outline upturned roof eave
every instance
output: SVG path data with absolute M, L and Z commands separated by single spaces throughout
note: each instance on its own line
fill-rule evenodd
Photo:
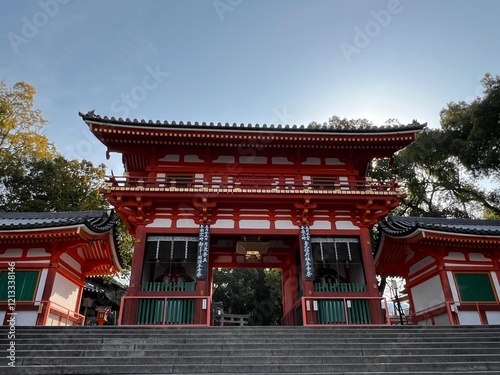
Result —
M 198 132 L 201 131 L 221 131 L 231 133 L 253 133 L 257 132 L 262 133 L 266 133 L 303 135 L 344 136 L 350 135 L 355 136 L 394 135 L 421 132 L 426 126 L 426 124 L 420 124 L 417 122 L 408 125 L 392 126 L 386 126 L 366 128 L 341 129 L 325 126 L 315 126 L 315 127 L 300 125 L 268 125 L 250 124 L 208 123 L 204 122 L 200 123 L 196 122 L 192 123 L 160 121 L 116 118 L 96 115 L 92 111 L 85 114 L 80 112 L 79 115 L 88 125 L 93 124 L 135 129 L 157 131 L 161 129 L 168 130 L 186 130 Z
M 406 238 L 419 231 L 436 235 L 440 233 L 448 235 L 480 237 L 500 237 L 500 220 L 484 220 L 462 219 L 427 218 L 390 216 L 380 223 L 381 230 L 388 236 L 396 238 Z

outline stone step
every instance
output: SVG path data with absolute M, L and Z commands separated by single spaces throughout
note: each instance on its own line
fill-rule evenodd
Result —
M 200 328 L 130 327 L 100 327 L 96 328 L 76 327 L 15 327 L 16 367 L 13 371 L 5 362 L 0 364 L 0 374 L 180 374 L 193 375 L 266 374 L 271 375 L 296 374 L 369 375 L 394 373 L 415 374 L 500 374 L 500 326 L 474 327 L 356 327 L 254 327 L 204 327 Z M 0 346 L 7 348 L 9 343 L 6 329 L 0 329 Z
M 16 348 L 26 350 L 31 347 L 34 350 L 45 351 L 64 350 L 69 348 L 83 350 L 97 350 L 101 349 L 116 350 L 146 350 L 149 348 L 159 351 L 175 348 L 181 350 L 259 350 L 272 350 L 277 348 L 275 343 L 264 344 L 256 343 L 234 343 L 230 344 L 226 343 L 201 344 L 197 343 L 173 344 L 155 343 L 156 342 L 144 343 L 137 343 L 132 340 L 126 342 L 110 344 L 103 340 L 105 342 L 69 345 L 65 343 L 50 342 L 40 343 L 18 343 L 16 340 Z M 327 348 L 334 350 L 338 348 L 345 350 L 362 350 L 381 347 L 394 350 L 405 350 L 417 347 L 422 347 L 433 349 L 446 348 L 450 350 L 458 348 L 466 348 L 470 347 L 479 348 L 500 348 L 499 342 L 490 342 L 486 341 L 476 342 L 467 342 L 455 341 L 443 343 L 444 342 L 424 342 L 419 346 L 412 342 L 406 342 L 402 344 L 395 342 L 381 342 L 376 345 L 372 344 L 360 344 L 352 343 L 346 344 L 333 341 L 327 344 L 309 343 L 289 343 L 281 346 L 282 348 L 299 350 L 304 349 L 315 350 L 319 350 Z
M 119 366 L 108 366 L 101 372 L 97 372 L 90 366 L 75 368 L 54 368 L 50 366 L 28 367 L 12 369 L 6 374 L 33 375 L 55 375 L 64 374 L 85 375 L 108 374 L 135 374 L 168 375 L 169 373 L 164 372 L 163 366 L 133 366 L 122 370 Z M 379 371 L 375 373 L 370 371 L 352 371 L 348 372 L 342 371 L 328 372 L 266 372 L 265 375 L 325 375 L 323 374 L 337 375 L 394 375 L 394 371 Z M 412 370 L 404 373 L 404 375 L 469 375 L 473 374 L 478 375 L 498 375 L 498 371 L 494 370 L 475 370 L 472 374 L 470 370 L 460 371 L 453 370 L 451 371 L 422 371 Z M 255 375 L 255 372 L 241 372 L 237 375 Z M 214 372 L 209 375 L 228 375 L 228 373 Z M 203 375 L 199 373 L 182 373 L 185 375 Z
M 387 326 L 389 325 L 369 326 L 359 325 L 339 326 L 327 325 L 305 326 L 230 326 L 218 327 L 220 326 L 178 326 L 174 325 L 166 326 L 150 326 L 146 325 L 128 326 L 119 326 L 106 325 L 102 326 L 19 326 L 18 328 L 29 331 L 39 331 L 52 330 L 59 331 L 70 330 L 93 331 L 101 331 L 103 330 L 120 332 L 125 331 L 129 332 L 136 331 L 155 331 L 158 329 L 162 329 L 181 332 L 185 331 L 187 332 L 200 331 L 211 332 L 230 331 L 228 330 L 245 332 L 274 331 L 294 331 L 298 330 L 303 331 L 365 331 L 368 327 L 371 332 L 384 331 L 399 331 L 403 329 L 410 331 L 449 331 L 450 326 L 429 326 L 407 325 L 403 326 L 395 325 Z M 495 330 L 500 330 L 500 325 L 474 325 L 472 326 L 453 326 L 453 331 L 475 331 L 482 330 L 486 331 Z M 0 326 L 0 331 L 4 330 L 8 330 L 8 326 Z
M 402 373 L 406 374 L 410 372 L 421 373 L 448 374 L 455 374 L 459 372 L 470 374 L 475 374 L 479 372 L 500 373 L 500 362 L 479 363 L 463 362 L 459 361 L 432 363 L 411 362 L 403 363 L 387 363 L 378 361 L 374 363 L 360 364 L 356 363 L 334 364 L 298 364 L 294 363 L 278 364 L 179 364 L 141 364 L 125 365 L 121 364 L 98 366 L 94 364 L 57 366 L 51 365 L 23 366 L 16 367 L 11 373 L 16 374 L 111 374 L 192 374 L 200 375 L 205 374 L 281 374 L 285 373 L 304 374 L 343 374 L 364 373 L 368 374 L 395 373 Z M 0 367 L 1 372 L 5 367 Z
M 420 365 L 442 363 L 440 362 L 451 363 L 457 358 L 454 354 L 444 355 L 421 355 L 417 356 L 409 355 L 369 355 L 356 356 L 352 355 L 344 356 L 337 355 L 321 356 L 288 355 L 276 356 L 251 356 L 209 355 L 205 352 L 205 355 L 196 357 L 163 356 L 145 357 L 127 356 L 119 359 L 121 365 L 144 364 L 162 364 L 185 365 L 187 361 L 194 366 L 217 365 L 240 365 L 244 366 L 256 364 L 263 365 L 287 364 L 310 365 L 323 364 L 334 365 L 343 365 L 347 364 L 354 365 L 383 363 L 385 364 L 416 363 Z M 83 365 L 89 361 L 89 357 L 70 357 L 60 356 L 56 357 L 40 356 L 22 358 L 22 365 L 48 365 L 61 366 L 69 363 L 73 366 Z M 497 354 L 476 354 L 470 355 L 460 354 L 460 362 L 469 364 L 484 363 L 493 363 L 500 359 Z M 100 356 L 91 358 L 92 363 L 97 366 L 105 366 L 112 361 L 116 361 L 117 357 Z
M 285 339 L 289 337 L 298 337 L 307 338 L 326 339 L 334 337 L 337 339 L 388 339 L 408 337 L 419 338 L 440 337 L 444 338 L 451 337 L 481 337 L 488 336 L 497 337 L 500 333 L 500 331 L 460 332 L 415 332 L 402 330 L 397 332 L 389 333 L 351 333 L 347 331 L 341 332 L 304 332 L 272 333 L 248 334 L 240 332 L 234 332 L 206 334 L 203 331 L 198 334 L 196 332 L 183 334 L 176 332 L 175 333 L 160 329 L 154 333 L 147 332 L 130 334 L 126 332 L 118 333 L 111 333 L 105 330 L 93 332 L 72 331 L 58 332 L 47 331 L 29 332 L 25 332 L 22 330 L 16 330 L 15 335 L 20 338 L 30 338 L 51 337 L 83 339 L 100 335 L 104 337 L 120 339 L 125 337 L 152 338 L 156 338 L 183 339 L 196 337 L 201 340 L 211 340 L 219 338 L 223 339 L 234 338 L 254 338 L 252 339 L 264 338 Z M 7 333 L 3 334 L 0 331 L 0 340 L 7 338 Z
M 129 334 L 125 333 L 115 334 L 108 332 L 67 332 L 61 333 L 43 332 L 32 332 L 28 333 L 18 330 L 15 337 L 24 338 L 57 337 L 65 338 L 70 334 L 72 338 L 101 337 L 116 338 L 131 337 L 154 338 L 168 337 L 172 339 L 180 338 L 180 339 L 192 337 L 196 337 L 201 340 L 210 340 L 216 338 L 235 338 L 242 337 L 249 338 L 272 337 L 278 339 L 297 336 L 305 338 L 335 338 L 356 339 L 371 338 L 386 339 L 390 340 L 400 336 L 419 338 L 436 337 L 469 337 L 498 336 L 500 331 L 480 332 L 468 332 L 449 334 L 444 332 L 420 333 L 406 332 L 402 331 L 392 334 L 365 334 L 339 333 L 335 332 L 327 333 L 287 333 L 279 334 L 265 333 L 248 335 L 235 332 L 231 332 L 224 334 L 214 334 L 210 335 L 193 333 L 191 334 L 173 334 L 166 331 L 161 331 L 155 334 L 152 334 L 147 332 L 143 333 Z M 0 337 L 8 337 L 6 332 L 3 336 L 0 331 Z
M 361 327 L 353 326 L 346 327 L 324 325 L 326 326 L 304 327 L 252 327 L 248 326 L 244 327 L 204 327 L 150 326 L 118 327 L 114 326 L 92 327 L 60 327 L 54 326 L 50 327 L 16 327 L 26 332 L 50 332 L 63 334 L 68 331 L 76 333 L 92 333 L 105 331 L 107 335 L 115 333 L 122 334 L 124 333 L 129 334 L 137 333 L 142 334 L 148 333 L 155 334 L 159 331 L 167 331 L 171 334 L 220 334 L 229 334 L 239 333 L 251 335 L 258 335 L 263 333 L 276 334 L 287 334 L 295 332 L 299 332 L 302 334 L 329 334 L 333 332 L 339 333 L 360 334 L 375 334 L 407 332 L 416 333 L 431 333 L 446 332 L 450 334 L 469 332 L 500 332 L 500 325 L 494 326 L 455 326 L 453 330 L 437 326 L 369 326 L 368 330 L 366 325 Z M 10 329 L 6 326 L 0 326 L 0 333 Z
M 150 341 L 127 339 L 119 340 L 97 339 L 83 342 L 78 340 L 70 341 L 66 340 L 54 341 L 46 339 L 41 341 L 29 340 L 30 341 L 16 339 L 15 342 L 17 347 L 21 349 L 31 346 L 35 346 L 41 349 L 45 348 L 50 349 L 51 347 L 61 349 L 69 348 L 92 349 L 96 347 L 105 347 L 113 349 L 127 348 L 143 349 L 153 344 L 156 349 L 168 349 L 174 347 L 180 349 L 203 349 L 207 348 L 224 350 L 248 348 L 251 349 L 272 349 L 279 347 L 317 349 L 342 347 L 346 349 L 368 349 L 372 347 L 405 348 L 410 348 L 416 346 L 435 348 L 444 347 L 454 348 L 459 347 L 500 347 L 500 340 L 497 338 L 483 338 L 476 340 L 463 340 L 459 339 L 455 340 L 412 340 L 411 338 L 407 340 L 376 340 L 368 342 L 362 342 L 334 340 L 313 342 L 305 340 L 273 341 L 252 341 L 242 340 L 228 341 L 220 340 L 216 342 L 203 341 L 199 342 L 195 340 L 183 342 L 178 342 L 165 340 L 148 340 Z M 9 345 L 10 341 L 0 343 L 0 347 Z
M 31 348 L 28 350 L 17 348 L 16 353 L 19 358 L 31 356 L 40 356 L 55 357 L 59 356 L 68 357 L 168 357 L 174 356 L 181 357 L 195 357 L 204 356 L 208 354 L 215 356 L 244 356 L 248 355 L 248 349 L 242 349 L 236 350 L 228 349 L 224 350 L 207 348 L 203 349 L 154 349 L 150 347 L 142 349 L 137 349 L 132 346 L 116 349 L 105 348 L 99 349 L 68 349 L 64 348 L 50 349 Z M 361 349 L 357 348 L 349 349 L 348 348 L 337 348 L 305 349 L 292 349 L 288 348 L 280 349 L 253 349 L 251 352 L 252 356 L 282 356 L 286 355 L 295 356 L 385 356 L 397 355 L 403 352 L 406 355 L 417 356 L 430 355 L 481 355 L 486 354 L 495 355 L 499 355 L 499 348 L 490 347 L 476 348 L 459 347 L 451 348 L 447 347 L 425 348 L 417 348 L 413 347 L 403 348 L 379 348 Z

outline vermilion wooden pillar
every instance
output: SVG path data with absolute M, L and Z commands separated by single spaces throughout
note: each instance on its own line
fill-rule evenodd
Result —
M 51 258 L 45 282 L 44 289 L 41 300 L 45 301 L 49 301 L 52 294 L 55 279 L 59 265 L 59 259 L 62 253 L 63 252 L 58 249 L 56 244 L 51 245 Z M 50 307 L 49 306 L 44 306 L 43 313 L 38 314 L 36 325 L 45 325 L 48 315 L 47 310 Z
M 296 257 L 296 250 L 295 250 L 287 254 L 286 262 L 282 269 L 282 292 L 283 312 L 284 316 L 293 306 L 297 300 L 298 296 L 298 288 L 297 277 L 302 277 L 299 275 L 297 275 L 297 267 L 295 263 Z
M 305 297 L 312 297 L 314 292 L 314 280 L 308 280 L 305 275 L 306 271 L 305 263 L 304 250 L 303 241 L 299 241 L 300 247 L 300 260 L 301 270 L 300 279 L 302 282 L 302 291 L 303 291 L 302 295 Z M 312 324 L 316 323 L 316 315 L 310 310 L 305 318 L 306 318 L 308 324 Z M 312 252 L 311 254 L 311 263 L 312 261 Z
M 368 297 L 380 297 L 378 289 L 378 282 L 376 276 L 375 268 L 372 249 L 369 229 L 366 227 L 360 227 L 360 244 L 365 278 Z M 382 312 L 380 299 L 374 299 L 369 302 L 372 324 L 384 324 L 384 317 Z
M 146 240 L 146 234 L 144 225 L 141 225 L 136 228 L 135 243 L 133 257 L 131 267 L 130 285 L 128 291 L 127 295 L 137 295 L 137 292 L 139 292 L 141 287 L 141 280 L 143 268 L 145 250 Z
M 131 267 L 130 285 L 126 296 L 135 296 L 140 294 L 141 286 L 141 282 L 143 267 L 146 242 L 146 233 L 144 225 L 139 225 L 136 230 L 134 252 Z M 125 325 L 133 325 L 137 323 L 137 316 L 139 303 L 137 299 L 129 299 L 123 307 L 122 324 Z
M 448 253 L 442 250 L 436 258 L 437 268 L 442 288 L 445 300 L 445 306 L 446 312 L 448 316 L 450 325 L 454 325 L 458 323 L 456 320 L 457 316 L 451 311 L 451 307 L 450 305 L 454 300 L 446 270 L 444 258 Z

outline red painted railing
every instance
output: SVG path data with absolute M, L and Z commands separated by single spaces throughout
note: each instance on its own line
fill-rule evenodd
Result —
M 473 311 L 477 312 L 478 320 L 483 324 L 490 324 L 486 321 L 484 321 L 484 316 L 487 311 L 500 311 L 500 302 L 492 302 L 488 301 L 482 302 L 471 302 L 450 301 L 437 304 L 424 309 L 418 310 L 411 314 L 411 319 L 414 325 L 420 321 L 425 320 L 431 320 L 431 325 L 435 325 L 435 317 L 446 314 L 450 325 L 456 325 L 460 324 L 459 313 L 461 311 Z
M 395 180 L 385 181 L 372 180 L 368 178 L 359 178 L 346 180 L 334 179 L 302 179 L 291 176 L 275 175 L 248 175 L 240 174 L 236 176 L 214 176 L 202 178 L 193 178 L 189 176 L 144 177 L 112 176 L 107 178 L 107 189 L 128 190 L 126 189 L 141 190 L 157 189 L 182 192 L 189 191 L 213 191 L 244 192 L 248 191 L 255 192 L 271 192 L 293 191 L 299 193 L 332 192 L 337 193 L 360 192 L 360 191 L 377 193 L 384 192 L 399 192 L 398 185 Z
M 15 310 L 18 311 L 38 311 L 37 325 L 49 325 L 49 320 L 52 325 L 64 325 L 62 326 L 74 325 L 83 326 L 85 323 L 85 316 L 78 313 L 59 304 L 49 300 L 37 300 L 29 303 L 23 302 L 17 302 Z

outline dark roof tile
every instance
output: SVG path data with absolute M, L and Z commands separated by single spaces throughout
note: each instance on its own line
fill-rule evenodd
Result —
M 236 130 L 250 130 L 263 131 L 284 130 L 302 132 L 319 132 L 342 133 L 377 133 L 407 131 L 421 131 L 427 124 L 421 124 L 414 120 L 413 122 L 407 125 L 395 125 L 375 126 L 367 128 L 338 128 L 328 125 L 316 124 L 307 126 L 303 125 L 298 126 L 294 124 L 293 126 L 288 125 L 268 125 L 250 124 L 246 125 L 242 123 L 239 125 L 235 123 L 232 124 L 226 123 L 224 127 Z M 127 119 L 104 116 L 97 115 L 94 111 L 89 111 L 87 114 L 79 113 L 80 117 L 85 121 L 89 121 L 121 125 L 132 125 L 151 126 L 167 128 L 189 128 L 198 127 L 219 128 L 223 127 L 222 123 L 215 124 L 211 121 L 208 125 L 206 122 L 199 123 L 194 121 L 194 125 L 190 122 L 185 123 L 182 121 L 178 123 L 165 121 L 142 120 L 126 118 Z
M 95 232 L 105 232 L 113 228 L 116 222 L 112 209 L 105 211 L 86 211 L 64 212 L 0 212 L 0 231 L 48 228 L 64 227 L 69 226 L 83 224 Z
M 500 220 L 457 219 L 418 217 L 391 216 L 380 223 L 381 230 L 388 235 L 398 237 L 409 235 L 413 233 L 419 229 L 461 234 L 492 236 L 500 236 Z

